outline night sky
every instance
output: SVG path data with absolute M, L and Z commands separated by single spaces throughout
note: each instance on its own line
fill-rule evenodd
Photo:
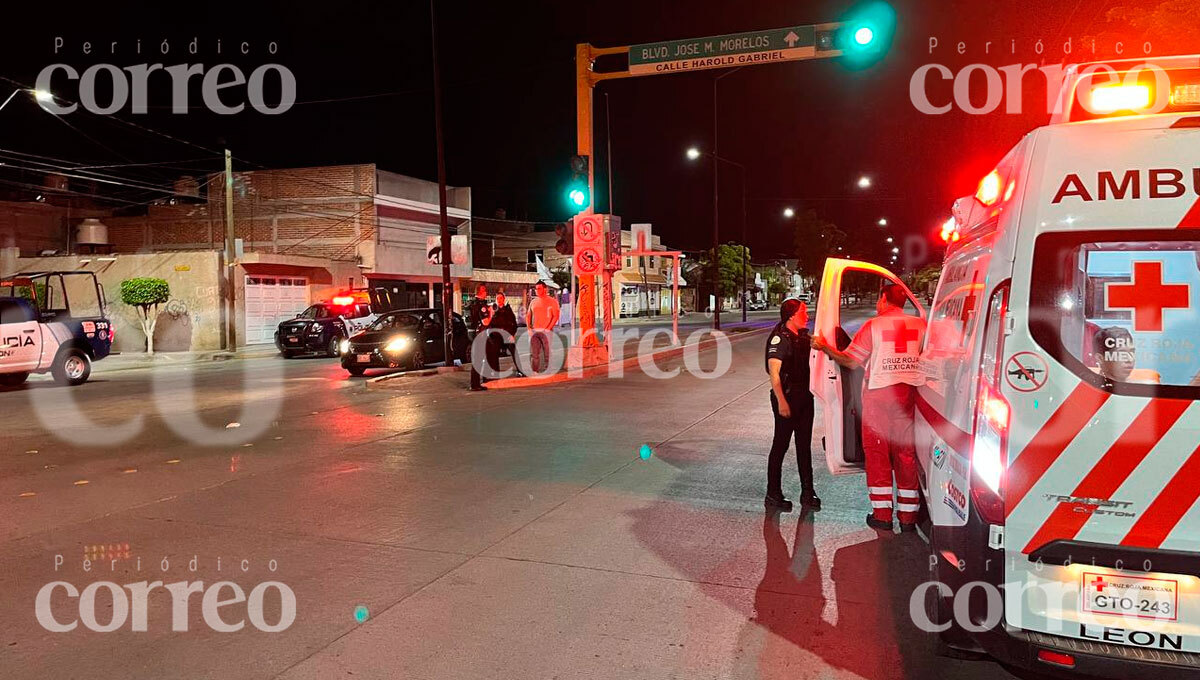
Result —
M 101 8 L 101 3 L 41 5 L 10 21 L 0 52 L 0 76 L 30 86 L 44 66 L 62 61 L 82 70 L 93 63 L 236 63 L 247 71 L 272 60 L 288 67 L 298 80 L 298 104 L 284 115 L 270 116 L 251 111 L 219 117 L 200 106 L 198 87 L 187 115 L 169 113 L 169 86 L 150 89 L 151 113 L 137 116 L 124 109 L 117 117 L 190 144 L 81 111 L 57 119 L 20 96 L 0 113 L 0 148 L 85 163 L 172 162 L 161 166 L 107 170 L 144 181 L 165 182 L 179 173 L 219 171 L 222 159 L 208 151 L 229 143 L 242 169 L 365 162 L 426 179 L 436 179 L 428 3 L 418 1 L 362 2 L 343 0 L 331 3 L 122 3 L 124 10 Z M 1139 35 L 1108 20 L 1113 6 L 1154 6 L 1158 2 L 896 0 L 896 36 L 889 54 L 873 67 L 855 72 L 836 59 L 748 67 L 720 81 L 719 152 L 747 166 L 748 240 L 756 260 L 791 255 L 792 235 L 780 212 L 786 206 L 814 208 L 852 234 L 868 234 L 877 218 L 887 217 L 895 234 L 932 234 L 955 197 L 973 192 L 977 181 L 1023 133 L 1046 121 L 1043 99 L 1030 97 L 1024 115 L 921 114 L 909 103 L 909 80 L 917 66 L 937 61 L 956 72 L 967 64 L 1061 63 L 1064 41 L 1071 36 L 1077 62 L 1086 36 L 1097 36 L 1097 56 L 1111 56 L 1116 34 L 1153 42 L 1155 55 L 1181 49 L 1181 35 Z M 473 187 L 476 215 L 489 217 L 500 207 L 511 217 L 553 222 L 568 216 L 561 196 L 574 146 L 573 45 L 581 41 L 610 46 L 831 21 L 841 17 L 853 3 L 756 0 L 553 2 L 438 2 L 449 183 Z M 689 145 L 712 148 L 712 78 L 722 70 L 604 82 L 597 88 L 597 209 L 607 209 L 604 95 L 611 106 L 615 211 L 628 223 L 650 221 L 671 246 L 694 250 L 712 243 L 711 164 L 688 162 L 683 153 Z M 736 170 L 722 167 L 722 240 L 741 238 L 741 189 Z M 852 183 L 864 171 L 877 182 L 870 193 L 859 192 Z M 186 53 L 191 39 L 199 38 L 199 55 Z M 248 57 L 235 52 L 243 39 L 251 44 Z M 57 56 L 52 52 L 56 35 L 66 43 Z M 927 45 L 932 35 L 941 43 L 931 56 Z M 91 56 L 80 52 L 84 40 L 94 43 Z M 266 54 L 269 41 L 278 42 L 277 55 Z M 960 39 L 968 44 L 963 56 L 954 47 Z M 986 40 L 995 41 L 990 56 L 983 53 Z M 156 53 L 165 37 L 171 52 Z M 140 37 L 143 55 L 132 54 Z M 948 99 L 948 87 L 933 98 Z

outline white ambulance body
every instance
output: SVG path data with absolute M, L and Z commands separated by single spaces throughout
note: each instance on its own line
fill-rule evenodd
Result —
M 938 581 L 935 624 L 952 624 L 943 637 L 954 646 L 983 651 L 1017 668 L 1114 678 L 1157 672 L 1177 677 L 1200 673 L 1200 409 L 1200 168 L 1200 63 L 1191 57 L 1158 62 L 1171 78 L 1169 85 L 1138 74 L 1118 85 L 1069 71 L 1066 96 L 1115 105 L 1114 116 L 1067 107 L 1053 122 L 1026 135 L 979 185 L 979 192 L 955 203 L 955 225 L 928 324 L 921 362 L 928 377 L 917 398 L 916 435 Z M 1155 115 L 1134 115 L 1123 107 L 1164 87 L 1170 87 L 1170 105 Z M 835 469 L 852 463 L 845 451 L 831 446 L 827 452 Z M 813 387 L 831 371 L 827 363 L 814 359 Z M 969 620 L 951 616 L 956 596 Z

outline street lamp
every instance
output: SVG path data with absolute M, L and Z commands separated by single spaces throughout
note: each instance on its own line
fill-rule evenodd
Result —
M 794 209 L 791 207 L 786 207 L 783 211 L 783 216 L 790 219 L 790 218 L 794 217 L 795 213 Z
M 881 218 L 877 221 L 878 226 L 885 227 L 889 224 L 886 218 Z
M 11 93 L 0 105 L 1 110 L 20 92 L 26 92 L 32 94 L 37 101 L 42 102 L 52 101 L 54 98 L 50 92 L 44 90 L 24 88 L 18 88 Z
M 747 282 L 746 278 L 747 260 L 747 250 L 746 241 L 747 229 L 746 208 L 747 204 L 746 195 L 746 169 L 744 165 L 720 156 L 713 152 L 702 152 L 696 147 L 689 147 L 686 152 L 687 158 L 694 161 L 703 156 L 713 158 L 714 180 L 714 217 L 713 272 L 714 294 L 714 330 L 720 330 L 719 252 L 717 195 L 718 162 L 725 162 L 738 168 L 741 172 L 740 176 L 742 191 L 742 279 L 741 302 L 743 322 L 747 321 L 746 298 Z
M 861 175 L 857 181 L 857 186 L 861 189 L 869 189 L 872 185 L 872 181 L 870 177 L 866 175 Z
M 886 242 L 890 244 L 894 242 L 894 238 L 889 236 L 888 238 L 887 236 Z
M 894 254 L 898 254 L 900 251 L 898 247 L 893 247 L 892 249 L 892 253 Z

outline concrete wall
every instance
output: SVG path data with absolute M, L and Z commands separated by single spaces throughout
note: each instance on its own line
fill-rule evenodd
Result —
M 137 277 L 153 277 L 165 279 L 171 287 L 171 302 L 159 307 L 155 335 L 156 351 L 199 351 L 220 349 L 221 335 L 219 263 L 216 251 L 147 254 L 121 254 L 113 261 L 99 261 L 93 256 L 72 256 L 17 259 L 17 271 L 82 270 L 95 272 L 104 290 L 109 314 L 116 328 L 116 352 L 140 352 L 145 350 L 145 339 L 136 309 L 120 302 L 119 290 L 121 281 Z

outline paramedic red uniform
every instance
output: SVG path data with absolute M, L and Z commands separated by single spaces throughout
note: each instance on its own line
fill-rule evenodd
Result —
M 896 509 L 901 523 L 915 524 L 919 507 L 918 480 L 914 436 L 914 407 L 916 386 L 922 383 L 919 361 L 920 346 L 926 329 L 924 320 L 906 315 L 898 309 L 870 319 L 858 332 L 846 352 L 865 367 L 862 421 L 862 435 L 868 490 L 875 519 L 891 523 L 893 508 L 893 475 L 896 489 Z

